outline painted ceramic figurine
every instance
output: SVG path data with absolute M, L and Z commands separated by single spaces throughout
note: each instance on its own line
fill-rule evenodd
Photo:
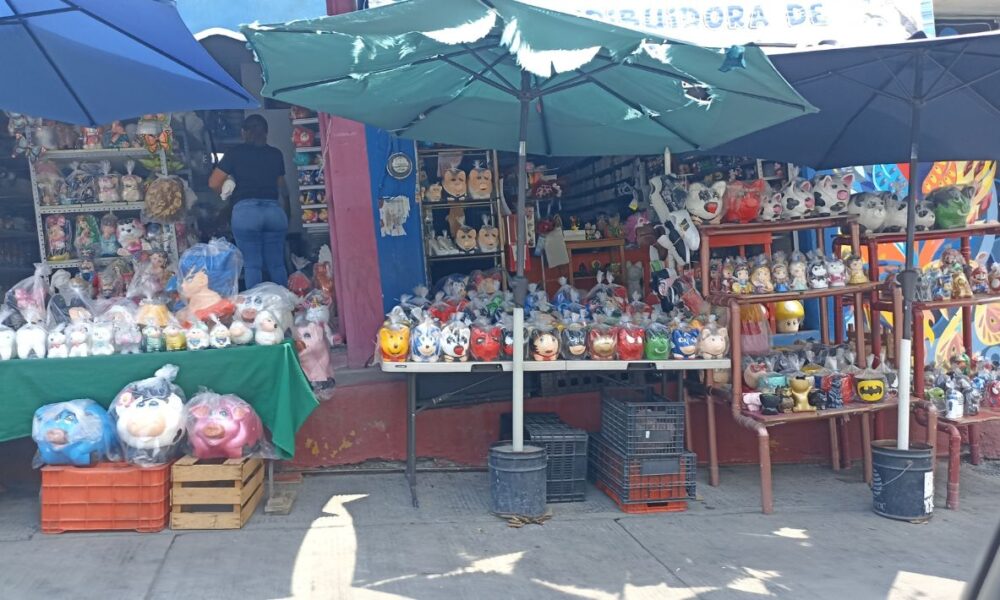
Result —
M 693 359 L 697 357 L 699 342 L 699 330 L 686 324 L 678 324 L 674 329 L 672 335 L 672 354 L 674 359 Z
M 890 192 L 860 192 L 851 195 L 847 211 L 849 215 L 857 216 L 862 233 L 870 233 L 878 231 L 882 228 L 886 218 L 886 207 L 888 203 L 896 201 L 896 196 Z
M 970 281 L 972 290 L 974 294 L 987 294 L 989 291 L 988 272 L 981 264 L 975 263 L 971 270 Z
M 89 398 L 45 405 L 36 410 L 32 422 L 32 436 L 38 447 L 37 462 L 47 465 L 61 465 L 92 466 L 103 460 L 115 460 L 120 458 L 118 435 L 111 419 L 104 408 Z
M 723 203 L 725 211 L 723 221 L 731 223 L 748 223 L 757 220 L 761 215 L 763 194 L 768 189 L 767 182 L 762 179 L 757 179 L 752 181 L 732 181 L 727 184 L 723 197 Z
M 112 323 L 104 322 L 97 322 L 91 327 L 90 334 L 91 354 L 95 356 L 107 356 L 115 353 L 114 338 L 114 327 Z
M 713 316 L 710 323 L 701 330 L 698 349 L 702 358 L 709 359 L 720 359 L 725 357 L 727 353 L 729 344 L 728 330 L 716 324 Z
M 203 392 L 196 395 L 187 405 L 185 428 L 193 455 L 199 459 L 224 458 L 236 459 L 251 454 L 262 439 L 263 427 L 260 418 L 251 406 L 240 397 L 233 395 L 221 395 L 210 392 Z
M 864 262 L 860 256 L 856 255 L 851 255 L 847 260 L 846 264 L 848 273 L 847 283 L 851 285 L 856 285 L 868 283 L 868 278 L 864 269 Z
M 184 252 L 180 257 L 177 276 L 180 281 L 180 294 L 185 302 L 185 307 L 176 313 L 183 326 L 198 321 L 208 321 L 213 316 L 225 320 L 230 318 L 235 311 L 235 305 L 229 298 L 235 295 L 239 272 L 242 262 L 242 256 L 238 249 L 224 240 L 215 239 L 206 244 L 196 244 Z
M 206 349 L 210 347 L 209 330 L 205 323 L 199 321 L 193 323 L 185 330 L 185 334 L 187 349 L 193 351 L 197 351 Z M 259 343 L 257 343 L 261 345 L 268 345 Z
M 839 216 L 846 213 L 855 176 L 851 173 L 843 175 L 825 175 L 817 176 L 813 182 L 813 186 L 815 201 L 815 211 L 818 216 Z
M 469 353 L 473 360 L 485 362 L 497 361 L 500 357 L 502 342 L 502 331 L 500 326 L 491 324 L 487 322 L 477 322 L 470 327 L 470 338 Z
M 989 285 L 989 291 L 991 295 L 1000 295 L 1000 262 L 994 263 L 990 266 L 988 281 Z
M 616 328 L 610 327 L 603 325 L 594 325 L 590 330 L 588 334 L 588 348 L 591 360 L 614 360 L 616 355 L 617 347 L 617 336 Z
M 531 330 L 528 340 L 532 360 L 539 361 L 555 361 L 559 356 L 559 352 L 560 346 L 558 333 L 552 330 L 542 329 L 535 328 Z
M 172 322 L 162 329 L 163 339 L 166 352 L 181 351 L 186 349 L 186 337 L 184 331 L 177 322 Z
M 164 350 L 164 344 L 162 336 L 162 329 L 158 326 L 154 324 L 149 324 L 142 328 L 142 342 L 143 352 L 160 352 Z
M 780 202 L 782 207 L 781 212 L 782 217 L 786 219 L 798 219 L 812 214 L 815 209 L 815 198 L 813 194 L 813 185 L 811 181 L 799 179 L 785 182 L 777 193 L 772 197 Z
M 468 359 L 468 353 L 471 335 L 470 327 L 460 315 L 456 312 L 442 329 L 441 339 L 442 351 L 442 359 L 446 362 L 466 362 Z
M 698 182 L 691 183 L 688 188 L 685 206 L 693 222 L 697 224 L 717 224 L 721 221 L 723 214 L 723 208 L 722 197 L 726 190 L 727 184 L 721 181 L 713 184 L 710 187 Z
M 792 291 L 803 291 L 808 289 L 807 276 L 807 267 L 805 257 L 798 251 L 792 253 L 789 263 L 789 272 L 791 280 L 790 286 Z
M 582 360 L 587 358 L 587 328 L 583 323 L 576 321 L 566 325 L 561 332 L 561 355 L 564 360 Z
M 424 318 L 411 332 L 410 339 L 411 343 L 410 360 L 417 362 L 438 362 L 441 350 L 441 329 L 432 318 Z
M 952 269 L 952 298 L 971 298 L 974 294 L 964 270 L 960 267 Z
M 975 187 L 971 185 L 951 185 L 934 190 L 926 196 L 926 200 L 932 205 L 935 216 L 935 224 L 938 229 L 955 229 L 964 227 L 967 223 L 969 214 L 971 210 L 971 202 L 975 194 Z
M 48 333 L 47 340 L 47 356 L 50 358 L 66 358 L 69 356 L 66 335 L 63 326 L 59 325 Z M 13 342 L 13 335 L 11 339 Z
M 662 323 L 654 322 L 646 328 L 645 343 L 645 350 L 644 354 L 646 359 L 655 360 L 666 360 L 670 358 L 670 351 L 671 333 L 668 327 Z
M 623 319 L 623 324 L 618 329 L 617 351 L 618 359 L 628 361 L 641 360 L 643 356 L 645 337 L 645 332 L 642 328 L 635 324 L 630 322 L 624 322 L 627 317 Z
M 178 369 L 175 365 L 166 365 L 155 372 L 154 377 L 128 384 L 114 399 L 109 412 L 116 424 L 118 435 L 125 450 L 125 458 L 132 463 L 142 465 L 162 464 L 172 459 L 184 437 L 184 418 L 185 412 L 183 392 L 173 382 Z
M 753 287 L 750 281 L 750 270 L 748 264 L 744 261 L 738 261 L 735 267 L 732 286 L 732 293 L 740 295 L 745 295 L 753 292 Z
M 410 328 L 404 323 L 396 319 L 392 315 L 379 330 L 378 335 L 381 357 L 384 362 L 404 362 L 410 349 Z
M 754 265 L 750 278 L 751 285 L 755 294 L 766 294 L 774 292 L 774 286 L 772 282 L 772 272 L 765 255 L 760 255 Z
M 254 340 L 257 345 L 273 345 L 280 344 L 284 338 L 284 332 L 276 315 L 269 310 L 263 310 L 258 312 L 254 320 Z M 406 352 L 409 346 L 409 341 L 407 338 L 403 343 L 401 351 L 403 360 L 405 360 Z M 190 331 L 189 336 L 188 345 L 191 346 Z M 409 328 L 404 326 L 408 333 Z
M 844 262 L 838 258 L 834 258 L 826 262 L 828 277 L 829 287 L 841 287 L 845 286 L 847 281 L 846 268 Z
M 809 262 L 808 271 L 808 281 L 810 289 L 825 289 L 829 287 L 828 274 L 826 263 L 823 257 L 816 256 Z
M 794 404 L 792 408 L 792 412 L 811 412 L 816 410 L 816 406 L 809 403 L 809 393 L 812 389 L 811 378 L 803 376 L 793 377 L 789 379 L 789 390 Z
M 791 285 L 788 263 L 783 261 L 777 261 L 772 264 L 772 268 L 771 270 L 774 283 L 774 292 L 781 293 L 790 291 Z

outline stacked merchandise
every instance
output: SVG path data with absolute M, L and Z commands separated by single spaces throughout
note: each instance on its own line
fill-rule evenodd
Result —
M 547 459 L 547 474 L 546 501 L 550 503 L 561 502 L 579 502 L 584 500 L 586 483 L 588 435 L 584 430 L 573 428 L 559 420 L 557 415 L 550 413 L 536 413 L 525 415 L 524 427 L 527 439 L 534 445 L 545 448 Z
M 589 458 L 591 477 L 599 488 L 609 495 L 624 513 L 672 512 L 687 510 L 687 500 L 695 498 L 696 474 L 696 454 L 685 451 L 685 406 L 683 402 L 673 402 L 654 394 L 649 387 L 610 387 L 602 389 L 602 431 L 591 436 Z

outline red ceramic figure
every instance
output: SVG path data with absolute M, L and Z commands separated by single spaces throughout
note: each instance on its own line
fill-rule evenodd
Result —
M 762 210 L 762 201 L 764 193 L 767 189 L 767 183 L 763 180 L 759 179 L 750 182 L 734 181 L 727 184 L 723 202 L 725 209 L 724 222 L 737 223 L 747 223 L 757 220 Z

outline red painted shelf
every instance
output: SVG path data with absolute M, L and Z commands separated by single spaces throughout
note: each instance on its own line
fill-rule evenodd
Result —
M 942 239 L 955 239 L 975 237 L 985 235 L 1000 235 L 1000 223 L 994 222 L 972 223 L 966 227 L 958 229 L 932 230 L 915 232 L 915 241 L 922 241 Z M 880 244 L 906 242 L 905 232 L 883 232 L 881 233 L 862 233 L 860 239 L 862 243 L 874 242 Z M 834 238 L 834 247 L 838 244 L 850 245 L 850 236 L 841 234 Z
M 773 303 L 791 300 L 800 300 L 847 295 L 870 292 L 880 286 L 880 282 L 869 282 L 864 284 L 848 285 L 841 287 L 834 287 L 823 289 L 814 289 L 781 293 L 740 295 L 732 294 L 714 294 L 709 298 L 712 303 L 718 305 L 726 305 L 733 299 L 740 305 Z
M 837 217 L 805 218 L 790 220 L 767 222 L 755 222 L 746 224 L 726 223 L 715 225 L 699 225 L 698 228 L 701 233 L 708 236 L 719 235 L 773 233 L 834 227 L 846 227 L 857 221 L 857 217 L 849 216 L 839 216 Z
M 775 415 L 766 415 L 744 411 L 743 414 L 769 427 L 785 424 L 819 420 L 844 416 L 868 413 L 891 408 L 898 406 L 898 400 L 892 399 L 874 403 L 854 403 L 848 404 L 841 408 L 795 413 L 783 413 Z
M 977 415 L 967 416 L 957 419 L 953 419 L 947 418 L 944 414 L 939 412 L 938 418 L 940 422 L 950 423 L 959 426 L 973 425 L 987 422 L 1000 420 L 1000 409 L 987 409 L 981 408 Z

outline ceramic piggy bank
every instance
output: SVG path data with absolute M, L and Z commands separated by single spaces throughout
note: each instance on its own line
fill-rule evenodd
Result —
M 741 181 L 734 181 L 727 184 L 723 200 L 725 210 L 723 221 L 733 223 L 747 223 L 757 220 L 761 214 L 763 197 L 767 187 L 767 183 L 761 179 L 747 182 Z
M 713 327 L 702 328 L 699 338 L 698 348 L 702 358 L 709 359 L 717 359 L 724 358 L 727 352 L 729 343 L 728 331 L 725 327 Z
M 900 200 L 894 193 L 891 197 L 886 199 L 885 206 L 885 218 L 881 230 L 887 232 L 900 232 L 905 230 L 907 218 L 907 202 L 904 200 Z
M 785 182 L 781 188 L 772 198 L 780 201 L 782 218 L 794 219 L 803 217 L 813 213 L 815 209 L 815 198 L 813 194 L 813 183 L 802 179 Z
M 849 173 L 844 175 L 827 175 L 817 176 L 813 182 L 813 193 L 815 201 L 815 211 L 818 216 L 840 216 L 847 212 L 852 186 L 854 182 L 854 175 Z
M 725 182 L 716 182 L 710 187 L 698 182 L 690 183 L 685 203 L 685 207 L 695 223 L 719 224 L 723 215 L 723 208 L 722 197 L 727 187 Z
M 186 430 L 192 453 L 195 457 L 203 459 L 214 458 L 240 458 L 248 455 L 256 449 L 262 437 L 263 427 L 259 416 L 247 402 L 235 395 L 221 395 L 210 392 L 201 392 L 192 399 L 187 407 Z
M 915 227 L 917 231 L 927 231 L 933 229 L 936 221 L 936 217 L 933 206 L 930 202 L 924 200 L 917 203 Z M 905 220 L 904 225 L 905 228 Z
M 311 383 L 326 386 L 334 381 L 333 361 L 330 351 L 330 338 L 327 324 L 301 319 L 295 321 L 294 332 L 294 337 L 302 368 L 304 373 Z
M 927 195 L 927 199 L 933 207 L 937 229 L 949 229 L 962 228 L 967 224 L 968 216 L 971 210 L 971 201 L 976 190 L 972 185 L 961 186 L 956 185 L 939 188 Z
M 392 322 L 389 322 L 381 327 L 378 334 L 381 357 L 384 362 L 405 362 L 410 346 L 410 328 L 404 324 Z
M 128 462 L 142 466 L 162 464 L 173 458 L 185 434 L 185 410 L 183 392 L 173 382 L 178 369 L 175 365 L 166 365 L 156 371 L 154 377 L 128 384 L 115 398 L 109 411 L 116 424 L 117 433 L 125 452 L 125 457 Z
M 782 195 L 779 191 L 764 196 L 762 203 L 761 213 L 759 219 L 764 222 L 770 222 L 780 220 L 783 216 L 784 205 Z
M 470 328 L 466 322 L 460 318 L 456 314 L 453 319 L 446 324 L 442 329 L 441 337 L 442 353 L 442 357 L 445 362 L 466 362 L 468 359 L 468 353 L 471 335 Z
M 117 435 L 111 419 L 105 409 L 89 398 L 45 405 L 35 411 L 32 426 L 32 437 L 39 448 L 34 465 L 62 465 L 91 466 L 102 460 L 120 460 Z
M 672 345 L 673 358 L 678 359 L 693 359 L 697 357 L 699 342 L 699 330 L 687 327 L 676 327 L 672 334 Z
M 415 362 L 438 362 L 441 351 L 441 329 L 433 319 L 426 319 L 413 328 L 410 337 L 411 348 L 410 359 Z
M 897 203 L 898 199 L 895 195 L 888 192 L 862 192 L 851 195 L 847 213 L 858 217 L 859 224 L 863 232 L 874 232 L 882 229 L 887 215 L 887 207 Z
M 472 325 L 470 332 L 470 341 L 469 352 L 474 360 L 487 362 L 499 360 L 502 342 L 502 331 L 499 325 L 481 324 L 477 323 Z

